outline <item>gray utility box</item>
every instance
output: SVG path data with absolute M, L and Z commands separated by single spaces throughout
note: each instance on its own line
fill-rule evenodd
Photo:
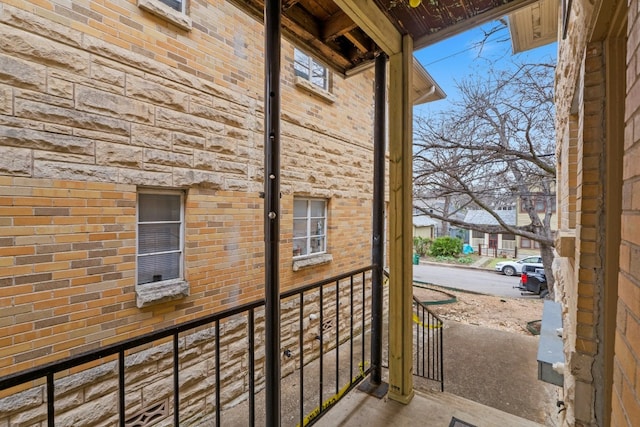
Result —
M 561 304 L 553 301 L 547 300 L 544 301 L 543 312 L 538 352 L 537 356 L 538 366 L 538 379 L 558 386 L 563 386 L 563 375 L 553 369 L 553 363 L 564 364 L 564 357 L 562 337 L 558 335 L 558 330 L 562 328 Z

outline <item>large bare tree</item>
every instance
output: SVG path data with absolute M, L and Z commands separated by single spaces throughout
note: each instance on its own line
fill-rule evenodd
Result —
M 414 131 L 414 195 L 417 210 L 434 218 L 465 228 L 487 233 L 511 233 L 538 242 L 551 293 L 554 287 L 551 269 L 554 243 L 550 221 L 555 214 L 555 148 L 553 86 L 554 64 L 514 64 L 506 70 L 487 69 L 483 74 L 474 75 L 457 84 L 461 98 L 451 108 L 432 116 L 417 116 Z M 498 225 L 482 225 L 465 223 L 455 214 L 468 209 L 483 209 L 494 218 Z M 528 213 L 528 224 L 508 225 L 499 214 L 499 210 L 515 206 L 518 201 L 523 212 Z

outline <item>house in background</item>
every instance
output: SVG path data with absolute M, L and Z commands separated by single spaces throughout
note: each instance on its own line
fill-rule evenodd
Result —
M 416 198 L 414 200 L 413 219 L 414 237 L 423 237 L 433 239 L 445 236 L 460 238 L 464 243 L 468 243 L 468 231 L 444 221 L 432 217 L 425 212 L 441 214 L 444 212 L 446 204 L 443 200 L 437 199 L 432 199 Z M 463 220 L 465 213 L 458 211 L 452 212 L 450 207 L 450 215 L 459 220 Z
M 508 233 L 486 233 L 481 231 L 469 230 L 470 236 L 469 243 L 473 248 L 476 253 L 487 256 L 500 256 L 515 257 L 519 254 L 516 237 L 512 234 Z M 484 210 L 467 210 L 464 221 L 470 224 L 476 224 L 480 226 L 498 226 L 499 224 L 496 218 Z M 497 209 L 496 212 L 505 224 L 515 226 L 517 221 L 515 209 Z
M 413 216 L 413 237 L 420 237 L 429 239 L 433 239 L 437 237 L 440 224 L 440 221 L 434 219 L 425 215 Z

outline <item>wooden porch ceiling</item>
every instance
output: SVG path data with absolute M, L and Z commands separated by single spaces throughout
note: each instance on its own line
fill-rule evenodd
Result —
M 322 60 L 336 71 L 346 75 L 356 72 L 358 68 L 372 61 L 381 48 L 357 23 L 353 14 L 364 10 L 367 15 L 363 19 L 380 28 L 394 29 L 399 35 L 409 34 L 413 37 L 415 49 L 419 49 L 476 26 L 508 14 L 537 0 L 425 0 L 416 8 L 409 7 L 409 0 L 348 0 L 354 6 L 347 12 L 338 5 L 347 3 L 340 0 L 282 0 L 282 17 L 283 33 L 305 47 L 312 54 Z M 262 21 L 265 0 L 231 0 Z

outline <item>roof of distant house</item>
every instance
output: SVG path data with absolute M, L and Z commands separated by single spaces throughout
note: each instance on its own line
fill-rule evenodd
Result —
M 413 225 L 419 227 L 423 227 L 434 226 L 439 225 L 440 221 L 430 217 L 426 215 L 418 215 L 413 217 Z
M 466 213 L 464 221 L 469 224 L 486 225 L 498 225 L 498 222 L 494 216 L 484 210 L 470 210 Z M 516 210 L 510 209 L 512 210 L 497 210 L 495 211 L 498 215 L 506 224 L 511 225 L 516 225 Z

